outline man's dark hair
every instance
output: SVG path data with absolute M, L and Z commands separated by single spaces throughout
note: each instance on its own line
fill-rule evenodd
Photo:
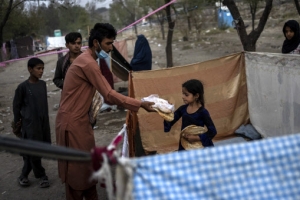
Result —
M 115 39 L 117 34 L 117 32 L 116 30 L 111 24 L 107 23 L 96 23 L 93 29 L 91 29 L 89 39 L 89 47 L 92 47 L 93 45 L 93 40 L 96 39 L 101 43 L 104 38 L 111 38 Z
M 72 32 L 68 33 L 65 37 L 65 40 L 67 44 L 73 42 L 75 42 L 79 37 L 82 41 L 82 35 L 78 32 Z
M 27 66 L 31 68 L 33 68 L 37 65 L 39 64 L 43 64 L 44 66 L 44 62 L 40 59 L 35 57 L 34 58 L 30 58 L 28 61 Z

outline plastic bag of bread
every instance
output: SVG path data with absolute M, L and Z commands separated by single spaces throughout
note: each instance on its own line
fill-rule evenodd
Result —
M 154 110 L 156 110 L 161 117 L 162 117 L 167 121 L 172 121 L 174 118 L 174 112 L 175 108 L 174 105 L 170 104 L 167 100 L 160 98 L 159 97 L 157 94 L 153 94 L 147 97 L 142 98 L 142 101 L 147 101 L 156 103 L 152 106 Z

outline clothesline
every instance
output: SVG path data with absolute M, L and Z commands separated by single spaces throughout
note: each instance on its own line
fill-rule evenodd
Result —
M 22 139 L 18 139 L 10 137 L 6 137 L 0 136 L 0 149 L 10 153 L 25 154 L 34 156 L 38 156 L 49 159 L 61 160 L 74 161 L 84 162 L 93 161 L 95 170 L 99 169 L 101 165 L 102 153 L 106 153 L 113 161 L 113 154 L 117 147 L 120 142 L 122 141 L 123 137 L 127 139 L 126 123 L 121 130 L 107 147 L 95 147 L 91 153 L 86 152 L 75 149 L 45 143 L 31 140 Z M 126 151 L 127 151 L 126 147 L 122 147 L 122 155 L 126 155 Z M 124 142 L 126 146 L 127 141 L 124 141 Z

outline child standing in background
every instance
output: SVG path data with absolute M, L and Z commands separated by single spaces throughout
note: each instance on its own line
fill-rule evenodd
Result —
M 58 88 L 63 89 L 63 84 L 67 71 L 71 64 L 82 52 L 81 53 L 82 41 L 82 35 L 78 32 L 69 32 L 65 37 L 65 44 L 69 51 L 66 55 L 58 59 L 53 80 L 54 83 Z
M 201 142 L 204 147 L 214 146 L 212 140 L 217 133 L 216 129 L 208 111 L 205 109 L 204 96 L 204 90 L 203 85 L 200 81 L 195 79 L 192 79 L 182 84 L 182 97 L 184 104 L 177 109 L 174 113 L 174 120 L 170 122 L 164 121 L 164 131 L 169 132 L 172 126 L 182 117 L 182 121 L 181 130 L 182 130 L 188 126 L 193 125 L 204 127 L 205 126 L 209 129 L 205 133 L 197 135 L 186 134 L 183 136 L 189 143 L 196 142 Z M 179 141 L 179 150 L 185 150 Z
M 49 143 L 51 143 L 50 128 L 48 112 L 47 92 L 46 83 L 39 79 L 42 77 L 44 68 L 44 62 L 38 58 L 31 58 L 27 64 L 30 75 L 29 79 L 19 84 L 15 91 L 15 95 L 13 101 L 14 124 L 16 124 L 14 129 L 18 129 L 18 126 L 21 126 L 21 131 L 20 138 L 25 139 L 39 141 Z M 22 186 L 29 186 L 30 184 L 28 176 L 32 169 L 36 178 L 40 179 L 40 187 L 42 188 L 49 187 L 49 182 L 44 169 L 41 162 L 41 157 L 32 156 L 26 155 L 22 155 L 24 163 L 20 177 L 18 179 L 19 184 Z M 14 133 L 17 130 L 13 130 Z
M 283 28 L 283 32 L 286 39 L 284 40 L 282 48 L 282 53 L 287 54 L 287 53 L 294 54 L 300 54 L 300 30 L 299 23 L 295 20 L 289 20 L 284 24 Z

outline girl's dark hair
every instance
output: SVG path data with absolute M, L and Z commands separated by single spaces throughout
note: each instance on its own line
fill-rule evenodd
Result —
M 295 20 L 289 20 L 284 24 L 283 28 L 283 32 L 286 39 L 285 40 L 282 46 L 282 53 L 289 53 L 294 50 L 299 46 L 300 42 L 300 28 L 299 23 Z M 286 27 L 289 27 L 294 33 L 294 34 L 293 38 L 289 40 L 287 39 L 285 31 Z
M 116 30 L 111 24 L 107 23 L 96 23 L 93 29 L 91 29 L 89 39 L 89 47 L 92 47 L 93 45 L 93 40 L 96 39 L 101 43 L 104 38 L 111 38 L 115 39 L 117 34 L 117 32 Z
M 68 33 L 65 37 L 65 40 L 67 44 L 70 43 L 75 42 L 79 37 L 82 41 L 82 35 L 78 32 L 72 32 Z
M 204 88 L 202 82 L 196 79 L 193 79 L 189 80 L 182 84 L 182 88 L 183 87 L 190 93 L 194 95 L 199 94 L 199 98 L 196 100 L 198 101 L 203 105 L 201 106 L 205 107 L 204 96 Z
M 285 29 L 287 26 L 295 33 L 294 37 L 296 38 L 300 37 L 299 33 L 300 29 L 299 24 L 296 20 L 289 20 L 286 22 L 285 23 L 283 27 L 283 32 L 285 37 Z
M 43 64 L 44 66 L 44 62 L 40 59 L 35 57 L 34 58 L 30 58 L 28 61 L 27 66 L 33 68 L 37 65 L 39 64 Z

